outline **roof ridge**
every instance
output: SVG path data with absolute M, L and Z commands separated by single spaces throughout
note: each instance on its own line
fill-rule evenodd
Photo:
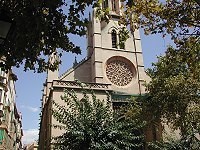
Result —
M 91 57 L 86 58 L 88 57 L 84 57 L 81 61 L 76 64 L 75 64 L 70 68 L 59 76 L 59 79 L 63 79 L 65 76 L 69 74 L 69 72 L 73 71 L 74 70 L 82 64 L 91 58 Z

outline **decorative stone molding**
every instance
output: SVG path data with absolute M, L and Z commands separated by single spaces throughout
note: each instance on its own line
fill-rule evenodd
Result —
M 77 88 L 81 88 L 81 86 L 85 88 L 98 89 L 103 89 L 108 90 L 110 85 L 111 84 L 107 84 L 93 83 L 79 83 L 75 81 L 66 81 L 54 80 L 53 83 L 53 87 L 70 87 Z
M 125 86 L 129 84 L 133 79 L 136 73 L 136 71 L 134 65 L 127 59 L 123 57 L 117 56 L 113 57 L 112 57 L 107 61 L 106 68 L 106 73 L 107 77 L 114 85 L 121 86 Z

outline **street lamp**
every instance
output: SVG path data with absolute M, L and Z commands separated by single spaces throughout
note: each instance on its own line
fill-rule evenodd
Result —
M 12 24 L 12 23 L 6 15 L 6 13 L 1 11 L 0 11 L 0 45 L 3 45 L 5 42 L 11 28 Z

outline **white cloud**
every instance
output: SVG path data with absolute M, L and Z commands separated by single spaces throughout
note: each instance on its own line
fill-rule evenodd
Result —
M 37 107 L 25 106 L 23 105 L 20 107 L 25 108 L 31 111 L 32 112 L 38 112 L 39 110 L 39 108 Z
M 39 110 L 39 108 L 37 107 L 27 107 L 30 111 L 34 112 L 38 112 Z
M 38 129 L 29 129 L 27 130 L 23 130 L 23 134 L 24 134 L 22 138 L 23 144 L 29 144 L 34 142 L 34 141 L 38 140 L 38 133 L 39 133 Z

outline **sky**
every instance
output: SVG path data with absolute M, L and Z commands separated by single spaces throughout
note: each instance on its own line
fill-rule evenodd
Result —
M 17 94 L 16 102 L 18 109 L 18 111 L 22 113 L 22 126 L 24 134 L 23 138 L 23 142 L 24 144 L 28 144 L 37 140 L 38 138 L 39 121 L 39 117 L 41 102 L 40 100 L 42 96 L 43 83 L 45 82 L 46 74 L 47 73 L 35 73 L 32 71 L 23 72 L 23 66 L 20 68 L 14 68 L 14 73 L 17 75 L 18 79 L 15 86 L 16 86 L 16 90 Z M 145 36 L 141 31 L 141 38 L 143 53 L 144 62 L 145 68 L 147 68 L 151 67 L 152 62 L 156 62 L 158 56 L 165 53 L 164 52 L 164 51 L 170 43 L 169 37 L 162 38 L 162 35 L 157 35 Z M 82 48 L 82 55 L 77 55 L 69 53 L 66 52 L 61 59 L 62 63 L 62 65 L 60 65 L 60 69 L 59 73 L 61 74 L 71 67 L 74 61 L 76 55 L 78 61 L 79 61 L 85 57 L 86 57 L 86 39 L 85 37 L 81 38 L 78 38 L 74 36 L 72 36 L 72 41 L 73 41 Z

